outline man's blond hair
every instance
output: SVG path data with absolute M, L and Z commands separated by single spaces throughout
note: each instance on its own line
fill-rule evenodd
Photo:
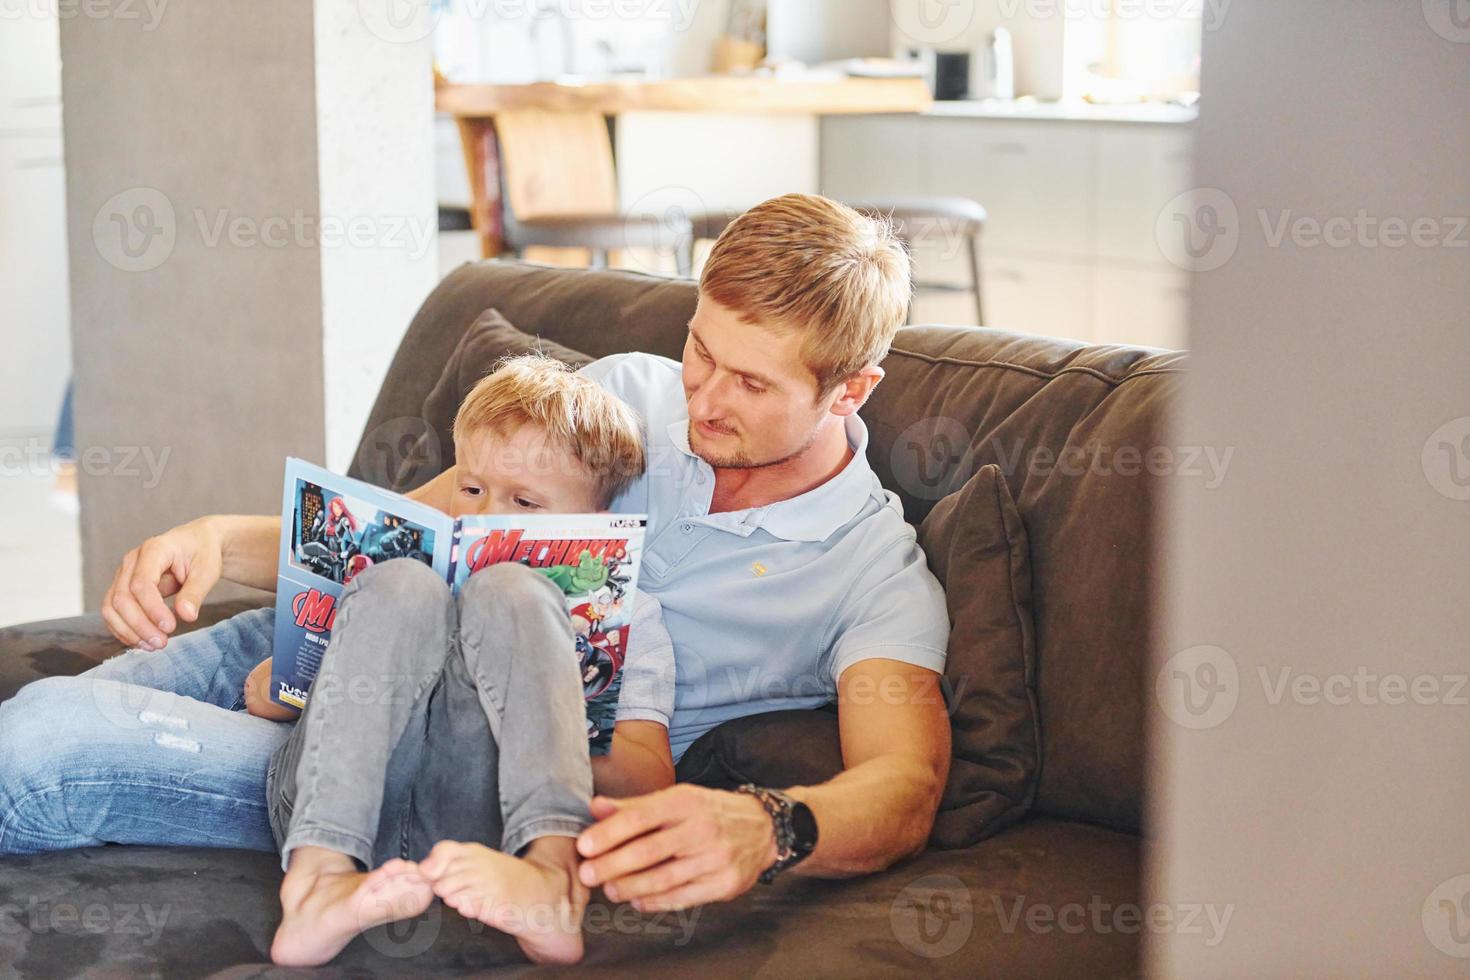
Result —
M 868 217 L 835 201 L 814 195 L 790 194 L 758 204 L 731 223 L 716 242 L 702 272 L 700 287 L 702 294 L 739 314 L 742 320 L 784 332 L 803 331 L 802 360 L 824 394 L 865 366 L 879 364 L 905 320 L 912 290 L 910 257 L 888 219 Z
M 645 471 L 643 439 L 637 416 L 625 403 L 586 377 L 577 374 L 561 362 L 537 353 L 503 359 L 493 372 L 479 381 L 464 399 L 452 423 L 456 440 L 469 433 L 488 431 L 505 437 L 527 423 L 543 433 L 551 447 L 567 453 L 595 480 L 599 505 L 605 508 Z

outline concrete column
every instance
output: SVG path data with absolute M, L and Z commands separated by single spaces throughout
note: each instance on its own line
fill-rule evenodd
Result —
M 122 553 L 148 535 L 205 512 L 276 512 L 284 455 L 296 454 L 345 470 L 398 338 L 436 278 L 430 54 L 428 37 L 374 19 L 373 4 L 338 0 L 268 0 L 223 4 L 165 3 L 85 7 L 62 23 L 63 91 L 85 602 L 95 607 Z

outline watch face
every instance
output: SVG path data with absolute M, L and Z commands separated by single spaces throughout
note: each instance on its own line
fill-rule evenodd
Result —
M 798 853 L 804 855 L 809 853 L 815 848 L 818 838 L 818 830 L 815 818 L 809 807 L 805 803 L 797 802 L 792 806 L 791 821 L 794 838 L 793 849 Z

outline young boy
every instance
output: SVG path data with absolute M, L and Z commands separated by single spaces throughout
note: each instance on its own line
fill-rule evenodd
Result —
M 284 915 L 271 950 L 278 964 L 307 965 L 327 962 L 358 933 L 374 925 L 420 914 L 436 895 L 463 914 L 512 934 L 536 961 L 575 962 L 583 955 L 579 923 L 589 892 L 577 879 L 575 835 L 590 823 L 589 795 L 632 796 L 671 785 L 675 776 L 667 731 L 674 703 L 672 647 L 655 598 L 637 596 L 609 752 L 589 758 L 583 688 L 561 589 L 519 564 L 491 566 L 473 575 L 456 600 L 433 572 L 417 561 L 395 559 L 356 575 L 341 598 L 331 639 L 306 708 L 287 742 L 273 755 L 268 782 L 271 822 L 287 873 L 280 890 Z M 451 514 L 601 512 L 644 468 L 642 439 L 635 415 L 615 397 L 551 359 L 532 356 L 510 360 L 472 389 L 457 413 L 453 430 L 458 463 L 414 496 Z M 266 660 L 247 681 L 246 704 L 253 715 L 283 717 L 266 696 L 271 664 Z

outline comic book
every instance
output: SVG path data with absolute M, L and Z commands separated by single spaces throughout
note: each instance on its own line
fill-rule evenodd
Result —
M 332 631 L 338 600 L 350 579 L 372 565 L 391 560 L 419 560 L 441 575 L 456 595 L 472 573 L 497 562 L 517 561 L 548 577 L 563 590 L 572 622 L 589 714 L 589 737 L 611 734 L 647 521 L 645 515 L 573 514 L 486 515 L 455 518 L 401 495 L 331 472 L 300 459 L 286 459 L 274 637 L 272 700 L 296 708 L 304 707 Z

